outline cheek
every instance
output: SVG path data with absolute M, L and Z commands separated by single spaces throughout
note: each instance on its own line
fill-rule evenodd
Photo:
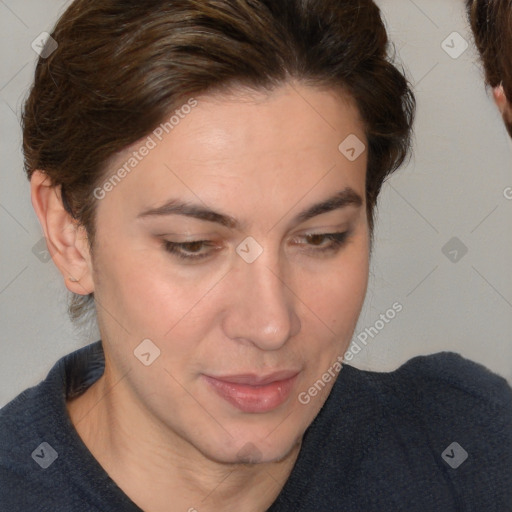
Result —
M 162 262 L 155 258 L 155 251 L 139 250 L 128 243 L 124 242 L 127 249 L 123 249 L 123 244 L 103 244 L 97 254 L 95 282 L 95 296 L 99 304 L 130 331 L 137 330 L 137 335 L 147 336 L 156 335 L 166 326 L 168 331 L 174 320 L 170 313 L 174 316 L 179 314 L 183 303 L 179 287 L 170 287 L 162 268 Z M 108 315 L 103 315 L 108 323 L 113 323 Z M 147 326 L 151 329 L 152 333 L 143 332 Z M 97 313 L 102 314 L 101 307 Z
M 348 342 L 352 335 L 362 308 L 367 289 L 369 270 L 369 247 L 362 236 L 359 241 L 354 241 L 338 259 L 331 265 L 325 267 L 325 271 L 316 273 L 302 278 L 302 296 L 305 303 L 331 332 L 337 335 L 337 339 Z
M 363 267 L 356 272 L 349 273 L 341 272 L 337 275 L 339 282 L 337 286 L 331 282 L 330 289 L 326 287 L 325 297 L 323 298 L 325 310 L 325 316 L 331 320 L 329 327 L 331 331 L 337 335 L 337 344 L 341 343 L 348 344 L 352 336 L 358 320 L 363 304 L 366 291 L 367 281 L 367 273 Z
M 210 319 L 214 317 L 215 307 L 210 296 L 216 294 L 218 285 L 223 286 L 222 275 L 227 269 L 223 268 L 199 273 L 193 270 L 178 269 L 163 250 L 158 248 L 139 248 L 133 243 L 126 251 L 118 251 L 111 256 L 105 245 L 99 264 L 100 269 L 96 296 L 98 300 L 110 314 L 104 314 L 101 307 L 97 313 L 102 316 L 106 327 L 111 335 L 119 331 L 121 338 L 126 338 L 126 330 L 130 333 L 133 343 L 144 338 L 149 338 L 162 345 L 169 337 L 178 345 L 183 342 L 183 351 L 191 349 L 190 339 L 201 339 L 210 326 Z

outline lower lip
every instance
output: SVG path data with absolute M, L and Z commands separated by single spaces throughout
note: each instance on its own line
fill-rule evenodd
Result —
M 265 385 L 257 386 L 252 386 L 244 384 L 231 383 L 213 378 L 214 377 L 204 376 L 206 380 L 212 387 L 214 391 L 228 402 L 243 412 L 252 413 L 261 413 L 270 411 L 280 406 L 288 399 L 297 377 L 296 375 L 288 379 L 274 382 Z

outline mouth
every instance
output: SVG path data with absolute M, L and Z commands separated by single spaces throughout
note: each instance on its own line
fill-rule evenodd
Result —
M 212 377 L 214 376 L 203 375 L 210 388 L 226 401 L 243 412 L 252 413 L 260 413 L 272 411 L 281 405 L 287 400 L 296 381 L 299 371 L 293 371 L 285 370 L 265 376 L 260 376 L 252 374 Z

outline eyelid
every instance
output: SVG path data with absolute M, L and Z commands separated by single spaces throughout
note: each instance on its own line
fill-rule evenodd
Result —
M 327 225 L 313 226 L 309 228 L 305 228 L 295 233 L 300 236 L 304 236 L 310 234 L 319 234 L 317 235 L 326 234 L 330 234 L 343 232 L 350 230 L 349 225 L 346 221 L 342 223 L 334 224 Z
M 303 239 L 314 236 L 323 237 L 322 242 L 329 241 L 327 245 L 319 245 L 311 244 L 307 242 L 297 244 L 307 246 L 306 251 L 319 257 L 332 255 L 336 255 L 346 244 L 352 234 L 352 230 L 347 229 L 340 231 L 333 231 L 333 230 L 318 232 L 307 232 L 297 237 Z M 201 244 L 200 250 L 209 247 L 223 248 L 211 240 L 197 238 L 193 240 L 178 242 L 162 239 L 162 245 L 166 251 L 185 263 L 198 263 L 205 259 L 209 259 L 215 251 L 201 252 L 192 252 L 186 253 L 187 249 L 182 246 L 193 244 Z
M 162 239 L 164 243 L 172 244 L 177 246 L 185 244 L 189 244 L 202 242 L 206 245 L 213 246 L 218 246 L 221 244 L 212 239 L 210 235 L 197 235 L 190 239 L 178 240 L 167 240 L 165 237 L 177 235 L 184 235 L 185 233 L 172 233 L 167 234 L 162 234 L 157 237 Z M 320 228 L 311 229 L 297 233 L 289 238 L 312 236 L 319 236 L 338 235 L 348 233 L 352 229 L 336 227 L 327 228 L 320 227 Z

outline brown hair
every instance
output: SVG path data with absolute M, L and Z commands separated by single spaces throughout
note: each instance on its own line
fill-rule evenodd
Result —
M 54 186 L 60 186 L 64 205 L 77 221 L 86 228 L 91 249 L 94 241 L 94 216 L 96 200 L 92 191 L 103 181 L 108 160 L 116 153 L 149 133 L 175 109 L 192 96 L 238 85 L 270 90 L 292 78 L 307 84 L 343 90 L 354 99 L 365 126 L 368 154 L 366 193 L 370 231 L 373 227 L 374 208 L 384 179 L 404 162 L 409 150 L 415 106 L 414 96 L 404 75 L 392 64 L 388 55 L 388 39 L 379 9 L 371 0 L 134 0 L 75 0 L 59 20 L 52 34 L 59 46 L 46 58 L 40 57 L 36 67 L 34 83 L 23 112 L 25 168 L 29 178 L 35 169 L 45 171 Z M 71 319 L 79 319 L 91 297 L 75 296 L 70 308 Z
M 465 0 L 470 23 L 474 34 L 476 45 L 482 58 L 485 74 L 485 79 L 488 85 L 494 88 L 502 84 L 507 100 L 512 101 L 512 0 Z M 508 132 L 512 138 L 512 122 L 505 121 Z

